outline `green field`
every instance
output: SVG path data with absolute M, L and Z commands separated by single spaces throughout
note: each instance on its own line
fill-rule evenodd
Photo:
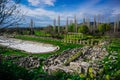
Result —
M 4 59 L 2 63 L 0 63 L 0 71 L 7 75 L 11 74 L 9 73 L 14 73 L 10 75 L 10 77 L 11 79 L 22 78 L 24 77 L 25 80 L 54 80 L 82 80 L 86 79 L 81 75 L 83 74 L 77 75 L 70 75 L 65 73 L 59 72 L 55 75 L 57 76 L 49 75 L 45 72 L 43 71 L 42 67 L 43 63 L 41 63 L 41 67 L 37 68 L 38 69 L 33 69 L 32 73 L 27 70 L 23 68 L 19 67 L 16 65 L 12 64 L 12 60 L 8 61 L 4 61 Z M 109 78 L 110 77 L 115 76 L 116 78 L 116 80 L 119 79 L 120 69 L 120 64 L 119 66 L 120 62 L 120 38 L 112 38 L 112 40 L 111 44 L 110 44 L 106 46 L 105 46 L 108 50 L 110 52 L 109 56 L 113 51 L 115 51 L 119 54 L 117 54 L 118 59 L 117 57 L 117 62 L 113 64 L 114 63 L 111 63 L 109 58 L 107 56 L 104 60 L 103 65 L 104 63 L 103 69 L 105 69 L 105 72 L 100 74 L 103 75 L 104 75 Z M 59 46 L 60 48 L 59 50 L 54 52 L 43 54 L 32 54 L 33 55 L 31 56 L 35 56 L 46 59 L 47 58 L 52 55 L 56 54 L 60 54 L 61 53 L 65 50 L 70 49 L 81 47 L 84 45 L 77 44 L 67 43 L 61 42 L 61 40 L 52 39 L 48 38 L 49 39 L 39 37 L 31 36 L 33 37 L 29 36 L 25 36 L 21 35 L 23 36 L 18 35 L 20 36 L 15 36 L 15 38 L 25 40 L 35 41 L 40 42 L 52 44 L 56 46 Z M 7 47 L 0 46 L 0 54 L 4 55 L 2 56 L 11 55 L 19 55 L 26 56 L 32 55 L 30 54 L 29 53 L 22 51 L 18 50 L 14 50 L 10 48 L 5 48 Z M 45 77 L 41 78 L 40 79 L 39 74 L 41 74 L 45 76 L 49 76 L 47 77 Z M 113 69 L 108 68 L 110 67 L 113 67 Z M 8 72 L 5 72 L 3 71 L 6 71 L 7 68 Z M 32 78 L 28 76 L 33 76 Z M 17 76 L 20 75 L 21 75 L 21 77 Z M 88 79 L 92 79 L 90 78 L 85 78 Z M 17 72 L 14 71 L 18 70 L 17 71 Z M 110 63 L 105 63 L 108 62 Z M 22 75 L 23 74 L 25 75 Z M 4 76 L 5 78 L 5 75 Z M 26 77 L 27 76 L 29 77 Z

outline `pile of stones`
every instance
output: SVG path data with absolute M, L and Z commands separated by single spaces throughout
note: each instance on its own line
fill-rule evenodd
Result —
M 10 60 L 14 63 L 12 64 L 15 64 L 24 68 L 29 69 L 36 68 L 40 67 L 40 64 L 43 63 L 41 62 L 45 60 L 43 59 L 38 57 L 32 56 L 28 56 L 26 57 L 18 55 L 9 55 L 2 57 L 6 60 Z
M 13 62 L 13 63 L 25 68 L 28 69 L 32 68 L 36 68 L 40 67 L 40 59 L 36 57 L 30 56 L 26 56 L 28 57 L 19 58 L 17 61 Z
M 46 70 L 49 74 L 53 74 L 59 71 L 62 71 L 63 72 L 72 74 L 75 73 L 79 74 L 82 73 L 85 75 L 87 75 L 89 68 L 92 68 L 93 74 L 96 75 L 97 75 L 98 70 L 99 72 L 99 67 L 100 67 L 103 65 L 99 63 L 102 59 L 109 54 L 106 49 L 107 48 L 103 48 L 104 45 L 108 43 L 106 42 L 100 44 L 99 45 L 91 46 L 85 46 L 81 48 L 69 49 L 65 51 L 64 51 L 59 55 L 54 55 L 48 58 L 45 62 L 45 66 L 43 68 L 45 72 Z M 64 64 L 68 61 L 70 61 L 68 65 Z M 76 58 L 76 54 L 78 54 L 78 52 L 82 54 L 78 55 L 77 56 Z

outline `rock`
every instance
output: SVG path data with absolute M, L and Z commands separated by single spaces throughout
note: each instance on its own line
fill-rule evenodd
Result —
M 45 66 L 43 67 L 44 71 L 48 71 L 50 73 L 48 74 L 54 73 L 58 71 L 61 71 L 66 73 L 70 73 L 74 74 L 75 73 L 79 74 L 82 73 L 86 75 L 87 75 L 89 67 L 92 67 L 93 69 L 93 74 L 96 75 L 99 70 L 99 68 L 101 68 L 103 66 L 101 62 L 98 61 L 102 61 L 104 58 L 104 57 L 109 55 L 109 54 L 106 49 L 107 48 L 102 48 L 103 44 L 102 46 L 100 45 L 94 45 L 96 46 L 91 47 L 93 46 L 85 46 L 81 48 L 69 49 L 65 51 L 64 51 L 59 55 L 55 56 L 57 55 L 54 55 L 48 58 L 45 62 Z M 81 52 L 81 55 L 78 56 L 77 54 L 78 57 L 75 58 L 75 60 L 73 54 L 74 55 L 79 52 L 80 52 Z M 68 59 L 69 61 L 69 65 L 64 65 L 65 61 L 66 63 Z M 70 59 L 74 59 L 74 60 L 70 60 Z M 116 58 L 111 58 L 114 59 Z M 105 63 L 104 61 L 103 64 Z M 106 44 L 105 42 L 104 44 Z M 72 55 L 73 57 L 71 57 Z
M 95 57 L 92 57 L 92 60 L 95 61 L 96 60 Z
M 27 57 L 19 58 L 19 60 L 14 62 L 13 63 L 18 65 L 27 69 L 32 68 L 36 68 L 40 67 L 40 62 L 38 58 L 36 57 L 29 56 Z
M 18 58 L 21 58 L 23 56 L 19 55 L 11 55 L 9 56 L 10 55 L 4 57 L 5 60 L 10 60 Z
M 77 67 L 81 66 L 81 64 L 76 62 L 70 62 L 70 67 L 74 67 L 72 68 Z
M 90 66 L 88 62 L 81 62 L 81 66 L 84 67 L 88 68 Z

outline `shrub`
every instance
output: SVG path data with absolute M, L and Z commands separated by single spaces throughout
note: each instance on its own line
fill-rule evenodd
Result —
M 11 64 L 6 62 L 2 63 L 4 62 L 0 62 L 0 80 L 16 80 L 21 79 L 28 80 L 32 80 L 34 76 L 33 73 L 29 73 L 28 70 L 25 69 L 17 66 L 18 65 Z
M 87 25 L 82 25 L 78 28 L 78 32 L 86 34 L 86 32 L 87 34 L 89 30 L 87 26 Z
M 110 25 L 108 24 L 102 24 L 98 27 L 99 33 L 100 31 L 103 35 L 104 33 L 105 32 L 110 30 Z
M 75 28 L 75 24 L 72 24 L 68 26 L 68 31 L 73 32 L 74 32 Z

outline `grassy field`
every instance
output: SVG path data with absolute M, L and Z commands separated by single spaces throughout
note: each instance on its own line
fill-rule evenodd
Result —
M 59 54 L 63 51 L 67 49 L 77 48 L 78 47 L 82 47 L 82 45 L 76 44 L 64 43 L 59 40 L 54 40 L 42 38 L 35 37 L 25 36 L 16 36 L 15 38 L 26 40 L 41 42 L 46 43 L 52 44 L 60 47 L 61 48 L 57 51 L 49 53 L 43 54 L 32 54 L 33 55 L 31 56 L 35 56 L 43 58 L 46 58 L 50 56 L 51 55 L 55 54 Z M 30 54 L 28 53 L 23 51 L 17 50 L 13 50 L 13 49 L 1 46 L 0 47 L 0 54 L 4 55 L 2 56 L 11 55 L 17 55 L 26 56 L 32 55 Z M 30 74 L 23 72 L 23 74 L 25 74 L 29 76 L 29 75 L 33 75 L 35 77 L 31 80 L 37 80 L 35 79 L 39 80 L 50 80 L 48 79 L 49 78 L 44 78 L 42 79 L 38 77 L 38 74 L 42 74 L 46 75 L 48 74 L 44 72 L 42 68 L 43 63 L 42 65 L 41 63 L 41 67 L 37 69 L 32 70 L 34 71 L 34 73 L 30 73 Z M 13 65 L 11 62 L 12 61 L 8 61 L 6 62 L 5 60 L 3 64 L 1 63 L 0 65 L 5 67 L 9 69 L 13 72 L 18 69 L 20 70 L 19 73 L 14 73 L 17 75 L 21 74 L 22 72 L 20 71 L 25 69 L 23 69 Z M 61 80 L 61 78 L 63 78 L 62 80 L 69 78 L 67 77 L 72 77 L 66 74 L 61 75 L 59 74 L 58 74 L 57 78 L 56 76 L 57 80 L 59 77 L 59 80 Z M 2 68 L 4 67 L 1 67 L 1 71 L 2 72 L 5 70 L 3 69 Z M 13 79 L 15 78 L 19 78 L 16 76 L 14 76 L 14 78 L 12 76 L 11 78 L 13 78 Z M 8 65 L 12 65 L 11 66 L 11 69 L 10 69 L 10 66 L 9 68 Z M 51 80 L 56 80 L 52 78 L 52 79 L 49 79 Z M 16 69 L 14 70 L 11 70 L 12 69 L 12 68 Z M 76 76 L 75 78 L 77 78 Z M 30 79 L 29 77 L 28 79 Z M 25 80 L 27 80 L 26 78 Z M 67 76 L 64 76 L 65 75 Z
M 9 78 L 13 79 L 20 78 L 24 77 L 26 78 L 24 79 L 27 80 L 31 80 L 29 79 L 36 80 L 57 80 L 55 79 L 60 80 L 83 80 L 86 78 L 82 79 L 81 78 L 82 75 L 72 75 L 71 77 L 71 75 L 60 72 L 59 71 L 57 75 L 56 73 L 56 76 L 45 77 L 41 78 L 37 75 L 41 74 L 45 74 L 43 75 L 48 76 L 48 74 L 43 71 L 42 66 L 43 65 L 45 64 L 41 64 L 41 67 L 36 69 L 32 69 L 34 70 L 31 72 L 28 71 L 11 63 L 11 61 L 4 61 L 4 63 L 0 63 L 0 72 L 6 71 L 4 68 L 4 67 L 9 71 L 8 73 L 6 72 L 5 74 L 7 73 L 7 75 L 12 72 L 13 74 L 14 72 L 14 74 L 10 76 L 14 76 Z M 119 80 L 120 70 L 120 64 L 119 66 L 120 62 L 120 38 L 112 38 L 112 40 L 111 44 L 107 45 L 106 47 L 108 50 L 110 54 L 108 55 L 110 56 L 114 50 L 115 51 L 119 54 L 115 55 L 117 56 L 116 61 L 118 61 L 114 63 L 108 58 L 110 57 L 106 57 L 103 62 L 104 66 L 103 64 L 103 68 L 105 71 L 100 75 L 105 75 L 108 79 L 109 80 L 109 77 L 114 77 L 112 76 L 116 77 L 116 80 Z M 60 48 L 59 50 L 54 52 L 43 54 L 32 54 L 33 55 L 31 56 L 36 56 L 44 58 L 48 58 L 51 55 L 55 54 L 59 54 L 64 51 L 64 50 L 69 49 L 80 47 L 84 46 L 83 45 L 77 44 L 66 43 L 62 42 L 59 40 L 55 40 L 47 38 L 46 40 L 46 38 L 42 38 L 31 36 L 25 36 L 21 35 L 23 36 L 18 35 L 20 36 L 15 36 L 15 38 L 25 40 L 35 41 L 40 42 L 52 44 L 56 46 L 59 46 Z M 14 55 L 12 54 L 26 56 L 30 55 L 32 55 L 26 52 L 18 50 L 14 50 L 10 48 L 5 48 L 7 47 L 0 46 L 0 54 L 3 54 L 4 56 L 9 55 Z M 16 76 L 21 74 L 25 74 L 23 75 L 22 75 L 20 76 L 22 77 Z M 25 77 L 26 76 L 25 75 L 28 76 L 33 76 L 32 78 L 30 77 Z M 18 70 L 18 72 L 16 72 L 14 71 Z M 110 68 L 111 66 L 112 68 L 112 69 Z M 90 79 L 89 77 L 88 79 Z

